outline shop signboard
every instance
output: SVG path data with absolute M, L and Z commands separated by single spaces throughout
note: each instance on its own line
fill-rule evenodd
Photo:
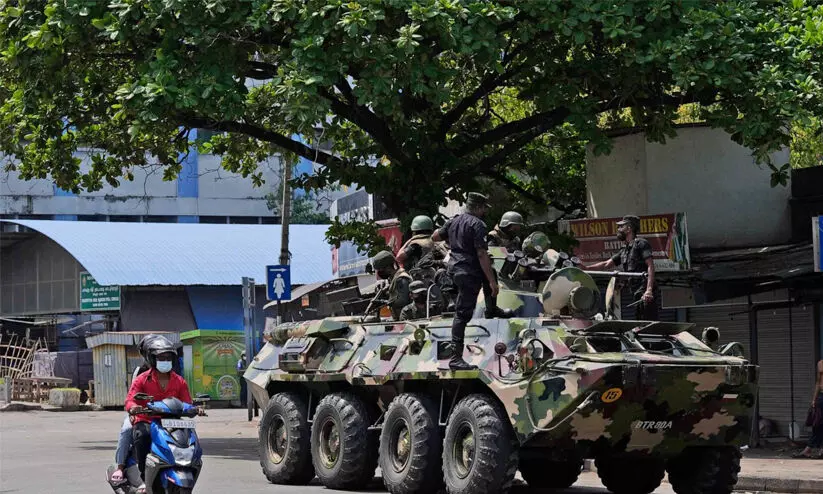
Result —
M 382 218 L 388 213 L 380 201 L 373 198 L 365 190 L 361 189 L 349 195 L 338 198 L 335 202 L 335 214 L 341 223 L 356 222 L 365 222 L 375 219 L 379 227 L 378 233 L 383 237 L 391 250 L 396 254 L 402 245 L 402 235 L 399 222 L 395 220 Z M 354 243 L 347 241 L 341 243 L 339 248 L 332 247 L 332 264 L 333 274 L 340 278 L 362 274 L 366 273 L 366 267 L 369 261 L 368 253 L 360 250 Z
M 121 306 L 121 293 L 120 286 L 116 285 L 108 286 L 100 286 L 91 275 L 89 272 L 84 271 L 80 273 L 80 307 L 81 311 L 93 311 L 120 310 Z
M 638 237 L 644 238 L 651 244 L 656 271 L 688 271 L 691 266 L 685 213 L 668 213 L 666 214 L 646 215 L 640 216 L 640 230 Z M 617 224 L 623 217 L 601 218 L 559 221 L 559 231 L 573 236 L 580 244 L 573 249 L 573 254 L 586 264 L 604 261 L 614 256 L 625 246 L 625 242 L 616 238 Z

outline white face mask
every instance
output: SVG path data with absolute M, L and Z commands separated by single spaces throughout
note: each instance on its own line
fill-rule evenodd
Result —
M 157 364 L 157 370 L 162 373 L 167 373 L 171 371 L 172 369 L 172 362 L 170 361 L 158 361 Z

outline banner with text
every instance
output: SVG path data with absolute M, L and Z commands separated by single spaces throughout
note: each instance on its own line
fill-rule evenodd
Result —
M 638 237 L 644 238 L 651 244 L 656 271 L 685 271 L 690 269 L 690 257 L 685 212 L 640 216 L 640 231 Z M 559 221 L 559 232 L 571 235 L 580 242 L 573 253 L 586 264 L 607 260 L 624 248 L 626 243 L 617 239 L 617 224 L 623 217 Z

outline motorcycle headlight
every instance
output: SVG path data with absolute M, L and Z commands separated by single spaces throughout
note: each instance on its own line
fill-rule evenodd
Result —
M 174 458 L 176 464 L 182 466 L 190 466 L 193 460 L 194 452 L 194 448 L 192 447 L 181 448 L 173 444 L 168 444 Z

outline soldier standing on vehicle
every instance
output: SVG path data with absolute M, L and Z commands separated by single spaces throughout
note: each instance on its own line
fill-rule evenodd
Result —
M 450 219 L 431 236 L 434 241 L 446 240 L 450 247 L 450 258 L 448 264 L 448 273 L 458 291 L 452 328 L 452 354 L 449 367 L 455 370 L 469 370 L 477 367 L 467 363 L 463 358 L 465 327 L 472 318 L 480 290 L 483 289 L 486 305 L 486 317 L 511 317 L 511 312 L 499 309 L 496 304 L 496 297 L 499 290 L 496 277 L 492 269 L 490 257 L 488 253 L 487 228 L 482 219 L 487 213 L 489 207 L 486 196 L 477 193 L 469 193 L 466 207 L 467 211 Z
M 400 313 L 404 307 L 411 302 L 409 286 L 412 280 L 411 276 L 401 267 L 397 265 L 394 255 L 388 251 L 381 251 L 372 259 L 372 265 L 376 273 L 379 278 L 389 280 L 389 297 L 388 304 L 394 320 L 400 320 Z
M 582 266 L 592 270 L 613 269 L 616 265 L 621 271 L 639 273 L 646 272 L 648 276 L 644 286 L 642 279 L 632 278 L 622 284 L 621 288 L 628 287 L 632 294 L 633 303 L 637 303 L 635 320 L 658 320 L 658 310 L 654 295 L 655 285 L 655 272 L 651 244 L 645 239 L 636 237 L 640 229 L 640 218 L 632 215 L 626 215 L 618 222 L 617 239 L 625 242 L 625 247 L 608 260 Z
M 442 242 L 434 242 L 431 238 L 434 227 L 433 221 L 430 217 L 423 215 L 419 215 L 414 218 L 411 224 L 412 236 L 400 249 L 397 256 L 397 263 L 405 269 L 411 269 L 416 266 L 419 261 L 430 253 L 434 251 L 434 258 L 441 260 L 446 257 L 447 251 Z
M 520 213 L 513 211 L 509 211 L 503 214 L 500 221 L 488 235 L 488 246 L 504 247 L 509 251 L 519 250 L 522 241 L 519 237 L 519 233 L 523 225 L 523 219 Z

